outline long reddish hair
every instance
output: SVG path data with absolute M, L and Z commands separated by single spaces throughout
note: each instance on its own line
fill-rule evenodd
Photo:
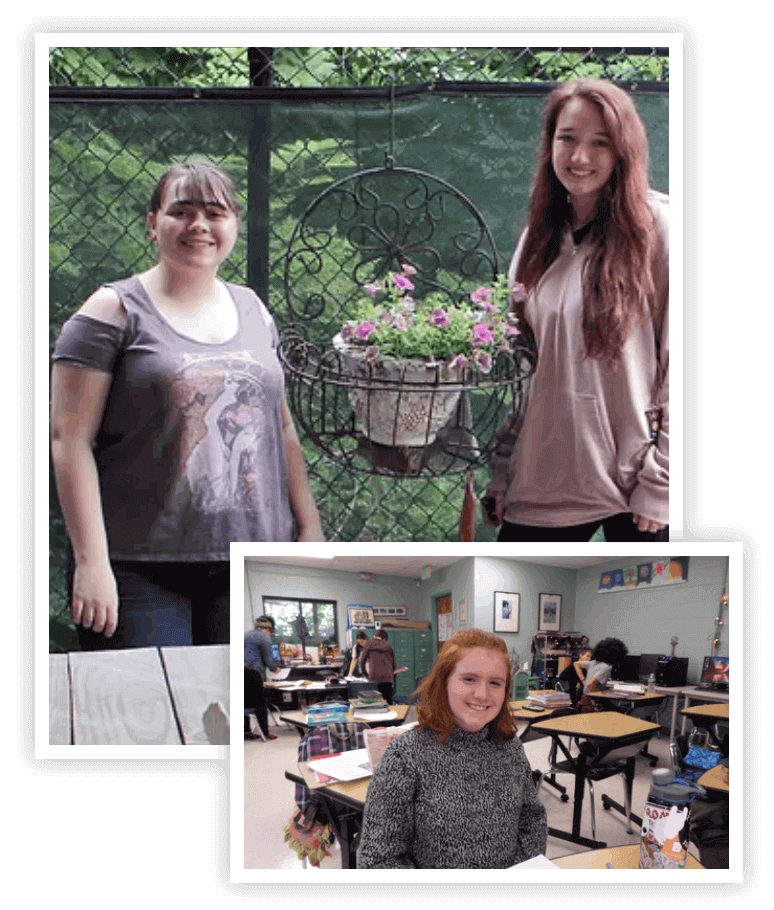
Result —
M 548 96 L 535 176 L 531 192 L 526 241 L 517 267 L 516 278 L 531 292 L 559 253 L 562 234 L 572 215 L 567 191 L 557 177 L 552 164 L 552 145 L 558 117 L 566 102 L 573 97 L 585 98 L 597 106 L 610 136 L 615 160 L 614 170 L 608 183 L 601 193 L 597 215 L 590 232 L 593 250 L 585 265 L 583 283 L 586 356 L 606 361 L 614 368 L 619 365 L 632 320 L 643 322 L 650 313 L 655 323 L 660 320 L 653 273 L 657 242 L 653 217 L 647 201 L 649 161 L 647 137 L 643 123 L 629 95 L 609 81 L 597 79 L 578 79 L 560 85 Z
M 513 739 L 516 732 L 516 724 L 509 705 L 512 670 L 509 655 L 504 641 L 495 634 L 476 629 L 457 632 L 444 643 L 430 672 L 417 691 L 421 698 L 417 712 L 419 726 L 428 728 L 440 736 L 441 741 L 447 741 L 456 723 L 454 715 L 449 705 L 447 690 L 447 682 L 458 662 L 471 648 L 483 648 L 494 651 L 503 658 L 506 672 L 505 695 L 502 708 L 496 720 L 496 728 L 501 740 Z

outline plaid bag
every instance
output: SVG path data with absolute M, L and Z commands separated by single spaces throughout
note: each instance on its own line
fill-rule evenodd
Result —
M 302 859 L 307 858 L 312 865 L 319 866 L 321 861 L 330 854 L 328 847 L 333 843 L 333 834 L 329 825 L 317 820 L 317 806 L 313 804 L 312 792 L 304 785 L 296 784 L 295 789 L 296 808 L 285 828 L 284 840 Z M 312 729 L 301 739 L 298 749 L 298 762 L 306 761 L 314 757 L 365 748 L 364 731 L 369 728 L 364 723 L 330 723 Z
M 364 731 L 368 729 L 367 725 L 362 723 L 331 723 L 311 730 L 301 739 L 298 749 L 298 762 L 307 761 L 311 758 L 358 749 L 365 748 Z M 299 809 L 305 812 L 312 798 L 310 790 L 301 784 L 295 784 L 295 802 Z

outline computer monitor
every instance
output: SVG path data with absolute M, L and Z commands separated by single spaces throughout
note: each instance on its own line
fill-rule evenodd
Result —
M 611 675 L 611 679 L 621 682 L 638 682 L 640 677 L 640 655 L 628 655 L 620 663 L 614 666 Z
M 278 644 L 272 644 L 272 659 L 280 663 L 281 659 L 280 649 Z
M 658 667 L 658 662 L 662 655 L 658 654 L 640 654 L 639 671 L 639 676 L 640 680 L 647 681 L 651 674 L 655 675 Z
M 708 656 L 704 658 L 701 676 L 701 682 L 719 686 L 723 686 L 727 687 L 729 684 L 729 657 Z

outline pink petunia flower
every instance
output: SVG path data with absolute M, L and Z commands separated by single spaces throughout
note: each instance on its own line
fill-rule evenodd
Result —
M 471 293 L 470 298 L 472 302 L 481 305 L 491 302 L 492 289 L 485 286 L 481 286 Z
M 409 278 L 402 274 L 396 274 L 393 276 L 393 280 L 397 287 L 403 290 L 409 291 L 414 289 L 414 285 Z
M 503 332 L 507 335 L 515 336 L 521 334 L 519 329 L 515 325 L 505 324 L 503 326 Z
M 452 368 L 458 367 L 465 368 L 468 364 L 468 358 L 463 354 L 457 354 L 450 362 L 449 366 Z
M 488 352 L 480 350 L 474 353 L 474 361 L 481 372 L 488 373 L 492 370 L 492 357 Z
M 438 307 L 431 312 L 428 318 L 429 325 L 439 328 L 446 328 L 450 323 L 450 319 L 448 313 L 442 308 Z
M 353 326 L 349 323 L 345 323 L 342 328 L 341 332 L 342 340 L 347 341 L 351 339 L 353 335 Z
M 371 298 L 376 297 L 376 294 L 382 290 L 381 285 L 377 282 L 371 282 L 363 286 Z
M 398 331 L 405 331 L 408 327 L 410 325 L 405 313 L 397 313 L 393 318 L 391 323 L 392 327 Z
M 402 271 L 403 275 L 410 276 L 415 275 L 417 270 L 411 265 L 407 263 L 402 263 Z
M 363 341 L 368 339 L 371 334 L 376 330 L 376 326 L 374 322 L 370 321 L 364 321 L 359 324 L 355 330 L 355 334 L 358 339 Z
M 494 341 L 494 335 L 488 327 L 481 322 L 473 327 L 472 340 L 473 344 L 488 344 Z
M 364 356 L 364 360 L 369 363 L 375 363 L 379 356 L 379 350 L 378 346 L 374 345 L 370 345 L 365 349 Z

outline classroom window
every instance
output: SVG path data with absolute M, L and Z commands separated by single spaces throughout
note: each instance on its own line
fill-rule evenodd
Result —
M 309 646 L 318 646 L 323 643 L 336 644 L 338 640 L 336 614 L 336 601 L 263 597 L 263 611 L 274 619 L 276 626 L 274 640 L 283 643 L 300 644 L 301 637 L 299 633 L 299 617 L 303 618 L 305 629 L 305 643 Z

